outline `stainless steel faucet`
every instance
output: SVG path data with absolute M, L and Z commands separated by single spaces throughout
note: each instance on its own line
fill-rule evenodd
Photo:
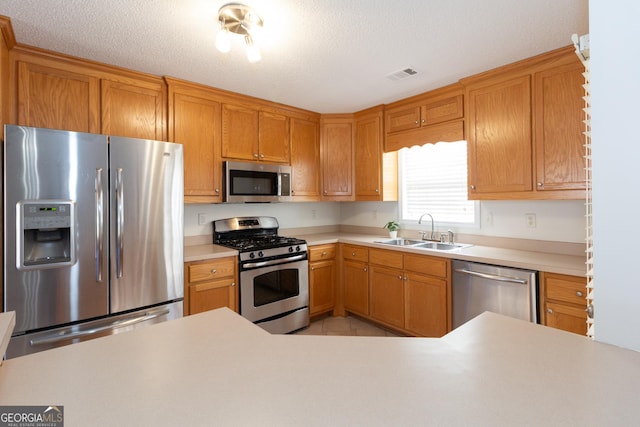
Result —
M 418 221 L 418 225 L 422 223 L 422 218 L 425 216 L 429 216 L 431 220 L 431 232 L 430 234 L 429 239 L 425 239 L 426 232 L 421 232 L 422 238 L 424 240 L 434 240 L 434 220 L 432 215 L 428 213 L 423 213 L 425 214 L 421 215 Z

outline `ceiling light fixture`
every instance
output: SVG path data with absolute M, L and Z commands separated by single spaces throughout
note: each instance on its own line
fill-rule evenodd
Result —
M 243 36 L 245 41 L 247 52 L 247 57 L 250 62 L 258 62 L 261 58 L 260 50 L 255 43 L 255 35 L 262 29 L 263 23 L 262 18 L 258 15 L 249 7 L 245 5 L 237 3 L 230 3 L 223 6 L 219 9 L 218 16 L 220 27 L 216 40 L 216 48 L 223 53 L 229 52 L 231 47 L 231 40 L 230 33 L 237 34 Z

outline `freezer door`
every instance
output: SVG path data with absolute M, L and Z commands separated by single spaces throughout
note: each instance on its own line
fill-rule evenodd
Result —
M 116 137 L 110 137 L 110 196 L 111 312 L 115 313 L 173 300 L 183 297 L 183 156 L 182 145 L 164 142 Z
M 108 277 L 107 188 L 108 176 L 107 137 L 99 135 L 7 125 L 5 129 L 4 162 L 4 309 L 16 311 L 15 333 L 98 317 L 108 313 Z M 61 223 L 37 223 L 38 211 L 74 209 Z M 73 247 L 60 258 L 53 256 L 61 246 Z

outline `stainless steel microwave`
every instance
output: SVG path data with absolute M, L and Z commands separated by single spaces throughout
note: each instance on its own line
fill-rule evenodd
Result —
M 224 202 L 237 203 L 282 202 L 291 200 L 291 176 L 292 170 L 291 166 L 286 165 L 244 162 L 225 161 L 223 165 L 223 174 Z

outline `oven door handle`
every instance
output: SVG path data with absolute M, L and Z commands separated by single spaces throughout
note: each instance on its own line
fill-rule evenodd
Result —
M 281 264 L 290 262 L 300 260 L 305 258 L 305 254 L 302 254 L 290 257 L 272 260 L 267 260 L 267 261 L 247 263 L 242 265 L 245 268 L 256 268 L 273 265 Z

